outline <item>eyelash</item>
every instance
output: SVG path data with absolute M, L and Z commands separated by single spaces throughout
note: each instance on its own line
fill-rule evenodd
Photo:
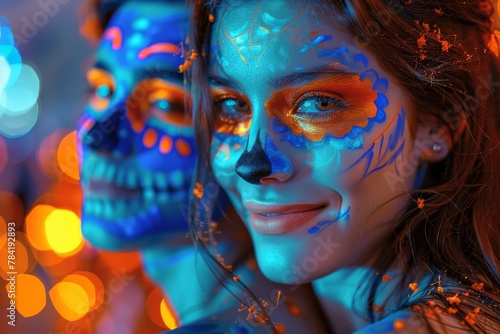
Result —
M 297 115 L 306 114 L 298 112 L 298 110 L 303 102 L 307 100 L 312 98 L 325 99 L 332 101 L 337 105 L 340 110 L 320 112 L 318 113 L 310 113 L 308 117 L 315 121 L 329 121 L 333 114 L 342 112 L 348 107 L 347 103 L 337 98 L 325 93 L 317 92 L 308 92 L 299 97 L 293 104 L 292 110 L 292 114 Z

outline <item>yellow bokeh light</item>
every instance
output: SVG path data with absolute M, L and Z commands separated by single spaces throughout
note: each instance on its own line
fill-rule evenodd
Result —
M 175 314 L 174 315 L 173 309 L 172 307 L 168 305 L 165 299 L 164 298 L 161 302 L 160 306 L 160 310 L 162 318 L 166 326 L 171 330 L 176 329 L 178 326 Z
M 83 239 L 80 227 L 81 224 L 80 219 L 74 212 L 63 209 L 56 209 L 50 213 L 45 222 L 45 232 L 48 243 L 55 252 L 61 255 L 69 256 L 74 254 L 83 247 Z
M 35 205 L 29 213 L 26 218 L 25 230 L 30 243 L 34 248 L 38 250 L 43 251 L 51 249 L 46 237 L 45 228 L 45 222 L 47 218 L 55 209 L 52 205 Z
M 90 298 L 90 311 L 94 310 L 101 306 L 103 302 L 103 298 L 97 298 L 97 296 L 103 296 L 104 287 L 103 283 L 99 277 L 95 274 L 87 271 L 77 271 L 73 272 L 74 275 L 83 276 L 91 282 L 91 288 L 89 284 L 88 288 L 82 285 L 88 293 L 93 289 L 94 293 L 92 298 Z
M 57 152 L 57 161 L 60 168 L 65 174 L 69 176 L 75 180 L 79 180 L 79 175 L 78 156 L 76 146 L 76 131 L 72 131 L 62 139 L 59 145 Z
M 75 321 L 81 318 L 87 314 L 90 308 L 88 295 L 84 288 L 79 284 L 72 282 L 63 282 L 58 283 L 50 290 L 49 295 L 52 302 L 55 308 L 62 317 L 70 321 Z
M 18 312 L 24 317 L 31 317 L 41 312 L 44 308 L 46 304 L 46 290 L 44 284 L 35 276 L 27 274 L 21 274 L 16 277 L 15 286 L 15 305 Z M 7 283 L 6 288 L 9 296 L 10 283 Z
M 77 284 L 81 286 L 84 290 L 86 292 L 89 303 L 89 311 L 95 305 L 96 301 L 96 288 L 93 283 L 90 279 L 82 275 L 74 274 L 70 274 L 65 277 L 61 282 L 69 282 Z

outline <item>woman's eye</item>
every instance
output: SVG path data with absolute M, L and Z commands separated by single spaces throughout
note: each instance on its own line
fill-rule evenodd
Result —
M 308 114 L 313 113 L 318 113 L 333 112 L 342 110 L 345 108 L 345 104 L 341 101 L 335 98 L 327 96 L 317 95 L 319 96 L 313 96 L 307 97 L 301 100 L 298 104 L 296 111 L 298 113 Z
M 216 106 L 219 112 L 226 116 L 231 116 L 231 115 L 235 116 L 238 114 L 248 113 L 250 112 L 250 108 L 248 104 L 244 101 L 240 99 L 228 98 L 220 100 L 216 102 Z

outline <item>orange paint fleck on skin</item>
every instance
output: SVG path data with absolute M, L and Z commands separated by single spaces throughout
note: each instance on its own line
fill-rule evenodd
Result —
M 462 292 L 462 295 L 466 297 L 470 296 L 469 295 L 469 292 Z
M 161 54 L 163 53 L 175 55 L 180 53 L 181 50 L 178 45 L 173 44 L 169 43 L 155 43 L 141 50 L 138 54 L 138 59 L 142 60 L 150 56 L 157 54 Z
M 418 291 L 418 283 L 410 283 L 409 286 L 410 289 L 415 292 Z
M 390 276 L 388 274 L 384 274 L 382 278 L 382 282 L 386 282 L 390 280 Z
M 189 144 L 184 140 L 180 138 L 176 140 L 175 144 L 177 152 L 181 155 L 185 157 L 189 156 L 191 153 L 191 148 Z
M 104 33 L 103 39 L 107 40 L 111 40 L 112 44 L 112 49 L 116 51 L 122 47 L 122 33 L 120 29 L 121 28 L 114 26 L 116 27 L 111 27 L 107 29 Z
M 446 300 L 451 304 L 457 304 L 457 306 L 460 302 L 461 304 L 461 300 L 458 296 L 458 292 L 456 295 L 451 297 L 447 297 Z
M 484 288 L 484 283 L 475 283 L 471 286 L 472 288 L 473 289 L 477 291 L 482 291 Z
M 303 85 L 296 87 L 285 88 L 274 93 L 271 97 L 265 104 L 268 115 L 272 118 L 276 117 L 280 123 L 290 128 L 295 136 L 304 135 L 308 140 L 317 141 L 322 139 L 328 134 L 335 138 L 342 138 L 351 131 L 353 127 L 366 128 L 370 119 L 375 117 L 377 113 L 377 108 L 374 102 L 377 97 L 377 93 L 371 88 L 372 84 L 369 80 L 361 81 L 358 75 L 341 75 L 336 74 L 323 77 Z M 297 100 L 303 95 L 312 91 L 335 92 L 333 95 L 342 96 L 342 100 L 348 104 L 349 112 L 341 112 L 343 111 L 329 113 L 328 119 L 323 119 L 316 121 L 303 114 L 294 113 L 294 106 Z
M 172 140 L 169 136 L 163 135 L 160 141 L 159 149 L 162 154 L 167 154 L 172 150 L 173 144 Z
M 156 144 L 158 137 L 156 130 L 155 130 L 151 128 L 145 132 L 143 139 L 143 145 L 147 148 L 151 148 Z
M 397 319 L 397 320 L 394 321 L 393 326 L 394 330 L 401 331 L 401 330 L 405 330 L 407 326 L 405 321 Z

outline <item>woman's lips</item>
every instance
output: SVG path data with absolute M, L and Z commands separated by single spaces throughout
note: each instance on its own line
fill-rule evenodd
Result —
M 303 204 L 281 205 L 270 205 L 252 202 L 245 202 L 244 206 L 250 213 L 249 218 L 251 226 L 257 233 L 271 235 L 278 235 L 288 233 L 309 222 L 323 212 L 327 204 Z

